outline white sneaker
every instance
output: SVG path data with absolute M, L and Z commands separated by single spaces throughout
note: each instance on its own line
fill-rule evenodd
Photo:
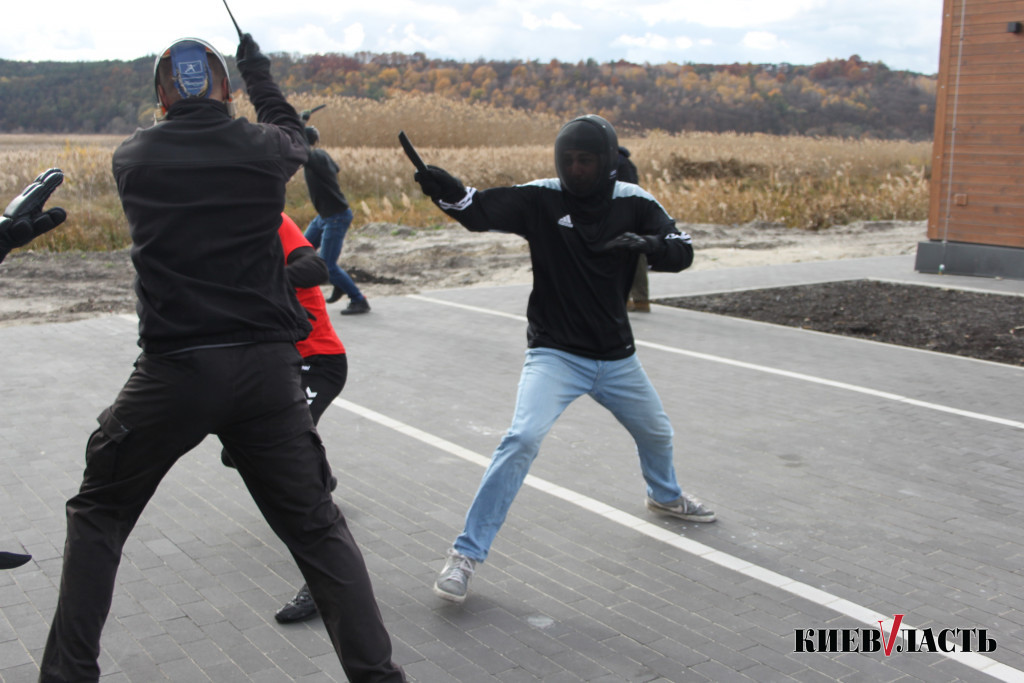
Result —
M 434 594 L 444 599 L 458 603 L 463 602 L 467 594 L 469 581 L 475 570 L 476 561 L 460 554 L 453 548 L 448 550 L 446 562 L 438 576 L 433 587 Z

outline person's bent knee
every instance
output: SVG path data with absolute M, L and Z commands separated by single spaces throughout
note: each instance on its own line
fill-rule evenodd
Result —
M 545 434 L 529 431 L 508 431 L 499 445 L 499 451 L 506 455 L 504 459 L 530 462 L 536 457 Z

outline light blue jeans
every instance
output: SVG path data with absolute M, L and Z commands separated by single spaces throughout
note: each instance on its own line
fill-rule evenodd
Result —
M 464 530 L 452 545 L 457 552 L 477 561 L 485 561 L 492 543 L 539 450 L 542 441 L 564 410 L 579 396 L 588 394 L 610 411 L 629 432 L 636 443 L 642 474 L 647 484 L 647 494 L 658 502 L 671 502 L 682 495 L 673 466 L 673 431 L 660 399 L 635 354 L 623 360 L 599 361 L 548 348 L 528 349 L 521 376 L 512 424 L 495 451 L 467 514 Z
M 339 266 L 338 262 L 345 237 L 353 219 L 353 213 L 350 208 L 341 213 L 325 218 L 318 215 L 314 217 L 305 230 L 304 235 L 314 248 L 319 250 L 320 257 L 328 264 L 329 282 L 334 286 L 339 288 L 353 301 L 362 299 L 363 295 L 346 271 Z

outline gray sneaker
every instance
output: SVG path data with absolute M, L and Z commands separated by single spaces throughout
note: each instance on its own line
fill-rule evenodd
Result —
M 660 503 L 647 496 L 646 505 L 648 509 L 659 514 L 674 517 L 688 521 L 705 523 L 715 521 L 716 517 L 714 512 L 707 508 L 696 498 L 688 496 L 684 493 L 679 499 L 665 503 Z
M 460 554 L 453 548 L 448 550 L 446 562 L 438 576 L 433 587 L 434 594 L 444 599 L 458 603 L 463 602 L 467 594 L 469 581 L 475 569 L 476 561 Z

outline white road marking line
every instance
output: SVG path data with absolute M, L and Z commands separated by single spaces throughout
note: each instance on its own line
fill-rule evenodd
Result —
M 936 411 L 1024 430 L 1024 422 L 956 408 L 857 385 L 831 380 L 810 375 L 727 358 L 720 356 L 687 350 L 655 343 L 636 340 L 637 346 L 690 357 L 740 368 L 853 392 Z M 408 298 L 455 307 L 470 311 L 514 319 L 526 322 L 525 317 L 474 306 L 456 303 L 419 295 L 409 295 Z
M 635 345 L 723 364 L 789 378 L 871 396 L 887 400 L 904 403 L 931 410 L 943 412 L 1020 429 L 1024 429 L 1024 422 L 1007 419 L 911 398 L 902 395 L 809 375 L 731 359 L 704 353 L 691 351 L 638 340 Z
M 433 303 L 440 304 L 475 312 L 506 318 L 523 322 L 527 322 L 526 317 L 516 314 L 511 314 L 486 308 L 457 303 L 420 295 L 407 295 L 408 298 Z
M 878 622 L 891 620 L 893 615 L 883 615 L 844 599 L 683 536 L 589 497 L 533 475 L 527 475 L 525 485 L 553 496 L 630 529 L 682 551 L 832 610 L 874 628 L 878 627 Z M 447 440 L 342 398 L 335 398 L 334 404 L 357 415 L 486 469 L 490 459 Z M 1024 671 L 1018 670 L 977 653 L 951 652 L 940 651 L 936 653 L 1002 681 L 1024 682 Z M 914 628 L 905 624 L 901 630 Z

